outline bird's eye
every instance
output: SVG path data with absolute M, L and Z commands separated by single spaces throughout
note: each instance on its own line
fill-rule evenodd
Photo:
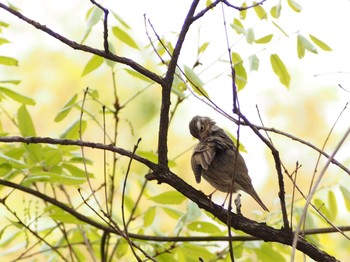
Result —
M 204 126 L 202 124 L 200 127 L 200 131 L 203 131 L 204 130 Z

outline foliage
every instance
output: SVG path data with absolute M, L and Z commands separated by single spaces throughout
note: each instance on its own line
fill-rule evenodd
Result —
M 297 176 L 300 166 L 294 167 L 287 166 L 278 158 L 270 136 L 262 134 L 261 130 L 294 139 L 329 159 L 329 155 L 306 142 L 285 132 L 254 125 L 240 111 L 238 99 L 232 102 L 239 108 L 228 114 L 213 97 L 219 92 L 228 97 L 233 96 L 225 91 L 212 88 L 211 80 L 228 79 L 234 93 L 245 89 L 254 78 L 253 72 L 270 72 L 289 90 L 294 77 L 282 52 L 278 53 L 271 45 L 279 37 L 292 38 L 279 22 L 285 8 L 297 15 L 302 11 L 301 4 L 290 0 L 285 3 L 277 0 L 262 6 L 263 1 L 236 7 L 225 1 L 209 1 L 199 6 L 175 34 L 161 36 L 145 16 L 145 29 L 149 42 L 143 42 L 117 8 L 109 11 L 93 1 L 84 3 L 86 25 L 81 41 L 71 41 L 30 20 L 25 21 L 71 47 L 88 53 L 83 55 L 85 64 L 79 63 L 79 77 L 89 85 L 81 93 L 65 87 L 65 100 L 51 119 L 32 113 L 41 104 L 17 87 L 22 85 L 22 80 L 0 79 L 1 122 L 0 175 L 0 196 L 3 227 L 0 232 L 0 255 L 11 260 L 31 259 L 61 261 L 146 261 L 229 261 L 233 255 L 237 261 L 287 261 L 292 253 L 291 232 L 302 220 L 307 237 L 300 240 L 300 244 L 313 249 L 306 256 L 331 259 L 327 252 L 335 256 L 340 255 L 326 246 L 327 241 L 317 234 L 319 228 L 332 225 L 336 232 L 344 230 L 336 227 L 341 209 L 350 210 L 350 191 L 344 186 L 326 185 L 313 200 L 305 221 L 302 214 L 308 192 Z M 193 142 L 176 133 L 177 124 L 187 127 L 181 119 L 191 105 L 194 97 L 237 124 L 250 127 L 272 151 L 276 166 L 283 168 L 284 180 L 295 185 L 291 194 L 285 197 L 281 185 L 276 185 L 274 198 L 280 197 L 281 206 L 273 206 L 273 211 L 267 215 L 256 213 L 255 221 L 227 212 L 176 176 L 184 177 L 188 171 L 184 167 L 189 159 L 188 148 Z M 189 28 L 208 17 L 211 12 L 225 21 L 224 31 L 226 36 L 219 39 L 222 44 L 212 63 L 206 60 L 217 41 L 199 40 L 195 58 L 188 60 L 182 65 L 178 61 Z M 302 60 L 308 52 L 315 54 L 332 51 L 331 47 L 311 33 L 303 34 L 299 32 L 293 35 L 296 40 L 295 53 Z M 2 45 L 13 45 L 3 32 L 12 30 L 14 22 L 0 21 L 0 66 L 11 70 L 22 65 L 12 54 L 1 55 Z M 108 24 L 99 43 L 103 42 L 104 50 L 92 48 L 85 43 L 95 40 L 95 27 Z M 40 137 L 50 122 L 65 127 L 55 138 Z M 10 10 L 12 15 L 21 17 L 14 6 L 8 7 L 0 2 L 0 14 Z M 230 44 L 231 39 L 244 39 L 242 47 Z M 109 81 L 100 82 L 96 80 L 101 73 L 110 77 Z M 219 68 L 219 72 L 206 74 L 206 66 Z M 345 174 L 350 172 L 341 163 L 333 161 Z M 216 12 L 221 4 L 228 14 Z M 260 31 L 254 24 L 263 24 L 265 29 Z M 139 65 L 133 55 L 143 61 Z M 173 146 L 168 155 L 168 144 Z M 226 51 L 225 58 L 218 54 Z M 268 69 L 260 64 L 270 64 Z M 240 150 L 247 151 L 241 143 Z M 288 240 L 277 238 L 285 235 Z M 288 218 L 282 213 L 288 210 Z M 45 129 L 39 126 L 44 121 Z M 273 172 L 283 175 L 278 169 Z M 160 185 L 149 181 L 157 180 Z

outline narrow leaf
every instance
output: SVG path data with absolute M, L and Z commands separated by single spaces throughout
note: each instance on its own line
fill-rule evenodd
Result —
M 0 83 L 5 83 L 17 85 L 22 81 L 18 80 L 1 80 Z
M 82 121 L 81 125 L 79 120 L 77 120 L 71 124 L 64 132 L 60 137 L 60 138 L 65 139 L 77 139 L 80 137 L 80 133 L 83 133 L 85 130 L 87 126 L 87 122 L 86 121 Z M 82 130 L 80 130 L 80 125 L 82 128 Z
M 259 18 L 262 19 L 267 19 L 267 14 L 266 12 L 261 5 L 256 5 L 255 7 L 254 5 L 254 10 Z M 256 2 L 253 3 L 256 4 Z
M 136 43 L 130 35 L 125 31 L 124 30 L 117 26 L 116 26 L 112 28 L 112 30 L 113 34 L 121 41 L 128 45 L 129 46 L 136 49 L 139 49 L 138 45 Z
M 348 191 L 348 189 L 343 186 L 340 186 L 340 189 L 342 193 L 345 204 L 348 211 L 350 211 L 350 191 Z
M 301 12 L 302 8 L 298 3 L 293 0 L 288 0 L 288 5 L 296 12 Z
M 199 232 L 213 234 L 221 233 L 221 231 L 218 226 L 214 225 L 213 223 L 207 222 L 193 222 L 189 224 L 188 223 L 187 227 L 189 230 Z
M 267 35 L 263 37 L 256 40 L 255 39 L 255 43 L 260 44 L 264 44 L 270 42 L 273 37 L 273 36 L 274 35 L 271 34 Z
M 300 59 L 304 57 L 305 55 L 305 47 L 302 42 L 300 37 L 298 35 L 297 40 L 297 50 L 298 56 Z
M 231 23 L 231 27 L 235 30 L 237 34 L 242 34 L 246 31 L 245 30 L 241 22 L 236 18 L 235 17 L 232 25 Z
M 61 109 L 56 116 L 54 120 L 55 122 L 59 122 L 65 118 L 69 113 L 74 106 L 75 106 L 76 101 L 78 97 L 78 96 L 76 93 Z
M 298 37 L 298 45 L 301 45 L 301 49 L 304 50 L 306 49 L 307 50 L 313 53 L 317 54 L 318 52 L 315 46 L 307 39 L 303 36 L 299 34 Z M 299 47 L 298 50 L 299 52 Z M 301 58 L 303 57 L 298 57 Z M 299 56 L 299 53 L 298 54 Z
M 113 16 L 114 16 L 125 28 L 130 29 L 132 28 L 126 23 L 124 19 L 123 19 L 116 13 L 112 11 Z
M 338 211 L 338 207 L 336 198 L 334 192 L 330 190 L 328 193 L 328 203 L 330 214 L 330 218 L 332 221 L 336 218 Z
M 18 60 L 17 60 L 13 58 L 4 56 L 0 56 L 0 64 L 8 66 L 18 66 Z
M 281 83 L 287 87 L 289 87 L 290 83 L 290 78 L 291 80 L 289 73 L 284 64 L 277 54 L 272 54 L 270 57 L 271 67 L 272 65 L 273 70 L 277 76 L 278 76 Z
M 104 59 L 102 57 L 94 55 L 88 62 L 85 67 L 83 71 L 81 76 L 84 76 L 90 73 L 98 68 L 103 63 Z
M 35 100 L 34 100 L 31 98 L 20 94 L 12 90 L 5 87 L 0 87 L 0 93 L 1 93 L 14 100 L 15 101 L 25 105 L 35 105 Z
M 247 43 L 252 44 L 254 42 L 255 38 L 254 30 L 252 28 L 248 28 L 246 31 L 246 34 L 245 35 Z
M 94 6 L 89 10 L 88 11 L 86 16 L 87 22 L 87 27 L 91 29 L 91 27 L 92 27 L 100 21 L 102 17 L 103 13 L 103 11 L 99 8 L 95 6 Z
M 144 227 L 148 227 L 149 226 L 153 223 L 156 213 L 156 209 L 153 207 L 152 207 L 148 209 L 145 214 L 143 218 Z
M 200 47 L 198 51 L 198 54 L 203 53 L 204 53 L 208 46 L 209 46 L 209 42 L 204 42 L 206 43 L 203 43 Z
M 332 49 L 325 43 L 319 39 L 314 36 L 310 34 L 309 35 L 311 40 L 318 46 L 323 50 L 326 51 L 332 51 Z
M 133 77 L 140 79 L 146 82 L 150 82 L 148 83 L 154 82 L 148 78 L 142 74 L 141 74 L 138 72 L 137 72 L 134 70 L 127 68 L 125 69 L 124 70 Z
M 18 110 L 17 114 L 18 124 L 20 132 L 23 137 L 32 137 L 36 136 L 36 133 L 32 119 L 25 105 L 22 105 Z
M 201 96 L 205 96 L 208 97 L 208 94 L 203 87 L 204 85 L 204 84 L 197 74 L 189 67 L 185 65 L 184 68 L 184 69 L 186 76 L 188 79 L 195 92 Z
M 163 193 L 149 198 L 149 200 L 161 204 L 180 204 L 186 199 L 183 195 L 176 191 L 171 191 Z
M 247 74 L 244 66 L 243 63 L 239 63 L 234 66 L 234 67 L 236 75 L 235 81 L 239 91 L 243 89 L 246 86 L 247 82 Z
M 259 58 L 254 54 L 255 55 L 251 55 L 249 58 L 249 61 L 250 71 L 258 71 L 259 67 Z
M 1 37 L 0 37 L 0 45 L 9 43 L 11 42 L 6 39 Z
M 63 222 L 66 224 L 84 224 L 84 222 L 78 219 L 69 213 L 55 206 L 50 206 L 44 209 L 49 212 L 49 215 L 52 219 Z
M 270 11 L 270 13 L 272 16 L 273 17 L 277 19 L 280 17 L 281 11 L 281 4 L 276 4 L 278 5 L 273 6 Z

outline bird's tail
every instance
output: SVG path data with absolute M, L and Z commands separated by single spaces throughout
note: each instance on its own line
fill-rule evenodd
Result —
M 269 212 L 269 210 L 264 204 L 254 189 L 253 187 L 251 192 L 246 192 L 249 194 L 253 197 L 253 198 L 265 211 Z

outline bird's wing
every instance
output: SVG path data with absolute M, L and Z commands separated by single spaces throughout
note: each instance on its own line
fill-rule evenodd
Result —
M 196 178 L 196 182 L 199 183 L 201 180 L 201 175 L 202 169 L 207 170 L 209 166 L 213 160 L 216 154 L 215 146 L 211 143 L 200 143 L 195 147 L 191 160 L 191 166 Z

